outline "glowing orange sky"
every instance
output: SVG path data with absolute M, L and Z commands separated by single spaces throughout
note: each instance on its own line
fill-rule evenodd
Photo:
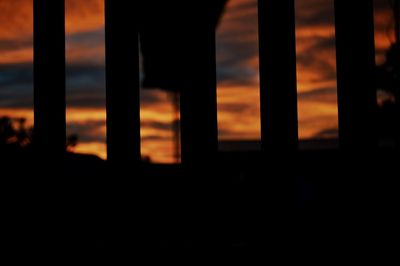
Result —
M 217 62 L 222 78 L 218 78 L 218 115 L 220 139 L 258 139 L 260 135 L 257 39 L 255 0 L 234 0 L 230 1 L 217 33 Z M 298 70 L 299 116 L 299 137 L 303 139 L 315 137 L 321 132 L 329 130 L 337 130 L 336 74 L 335 48 L 329 42 L 334 39 L 333 14 L 333 0 L 309 0 L 307 1 L 296 1 Z M 82 71 L 90 67 L 104 68 L 104 36 L 103 0 L 66 0 L 67 62 L 69 67 L 85 66 Z M 95 95 L 90 92 L 80 94 L 69 87 L 92 84 L 83 77 L 70 79 L 67 69 L 67 97 L 70 103 L 67 110 L 68 133 L 78 133 L 84 130 L 85 138 L 76 149 L 77 152 L 93 153 L 106 158 L 105 137 L 105 112 L 104 107 L 89 104 L 94 96 L 104 101 L 104 76 L 95 81 L 99 88 Z M 32 0 L 0 0 L 0 67 L 4 67 L 32 64 Z M 162 162 L 173 162 L 172 128 L 159 126 L 171 124 L 173 120 L 172 107 L 170 101 L 164 92 L 142 92 L 143 101 L 142 112 L 142 154 L 151 156 L 153 161 Z M 388 20 L 388 12 L 377 12 L 376 17 L 377 30 L 376 39 L 377 50 L 382 51 L 390 45 L 390 40 L 383 29 Z M 33 116 L 31 107 L 25 106 L 14 107 L 3 101 L 0 105 L 0 115 L 19 117 L 26 117 L 31 125 Z M 319 17 L 321 12 L 326 10 L 324 19 L 318 23 L 309 22 L 310 18 Z M 382 53 L 377 53 L 377 61 L 382 61 Z M 74 105 L 78 100 L 89 105 L 82 104 Z M 227 68 L 228 63 L 234 64 L 233 68 Z M 11 90 L 8 86 L 0 90 Z M 234 77 L 234 81 L 228 77 Z

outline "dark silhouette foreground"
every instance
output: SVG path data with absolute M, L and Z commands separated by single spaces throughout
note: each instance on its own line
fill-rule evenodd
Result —
M 124 1 L 106 0 L 107 96 L 108 161 L 78 158 L 70 159 L 65 151 L 65 92 L 60 89 L 65 85 L 64 28 L 64 7 L 61 1 L 35 0 L 35 112 L 35 132 L 33 160 L 10 160 L 10 156 L 4 154 L 2 180 L 6 189 L 5 239 L 7 246 L 45 254 L 57 254 L 57 261 L 82 253 L 94 263 L 117 264 L 118 259 L 132 261 L 140 257 L 160 259 L 160 249 L 199 252 L 192 260 L 206 256 L 205 249 L 221 251 L 229 247 L 257 253 L 248 258 L 269 258 L 296 257 L 298 253 L 311 258 L 321 253 L 326 258 L 351 256 L 358 259 L 381 249 L 388 250 L 396 240 L 394 231 L 397 227 L 399 151 L 393 148 L 377 149 L 373 132 L 364 131 L 372 126 L 368 116 L 375 106 L 372 87 L 373 71 L 371 43 L 372 1 L 363 4 L 337 1 L 337 31 L 341 96 L 339 100 L 341 125 L 341 150 L 297 151 L 296 106 L 292 105 L 295 88 L 294 1 L 260 1 L 260 7 L 275 7 L 260 10 L 261 49 L 275 47 L 259 56 L 262 63 L 261 72 L 263 99 L 263 125 L 262 152 L 217 153 L 218 142 L 215 79 L 215 27 L 223 6 L 223 1 L 140 1 Z M 140 138 L 138 50 L 139 35 L 141 40 L 147 85 L 181 92 L 182 121 L 182 165 L 156 165 L 142 164 L 140 156 Z M 2 132 L 7 142 L 20 134 L 11 130 L 7 121 Z M 355 22 L 362 30 L 350 33 L 348 22 Z M 366 95 L 357 95 L 360 83 L 365 85 Z M 354 21 L 354 11 L 361 13 L 360 20 Z M 132 35 L 126 35 L 128 25 L 132 25 Z M 280 81 L 285 83 L 281 90 L 276 89 Z M 132 10 L 137 10 L 137 17 L 132 18 Z M 55 131 L 50 131 L 53 121 L 56 126 Z M 283 38 L 274 39 L 274 32 Z M 283 97 L 270 98 L 269 94 Z

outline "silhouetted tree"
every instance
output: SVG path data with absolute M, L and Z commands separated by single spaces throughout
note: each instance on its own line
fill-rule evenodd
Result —
M 0 118 L 0 158 L 15 159 L 20 159 L 16 157 L 24 157 L 29 156 L 32 149 L 32 144 L 34 140 L 34 131 L 33 127 L 26 127 L 26 118 L 12 118 L 5 116 Z M 68 136 L 66 144 L 66 149 L 68 150 L 77 146 L 79 142 L 79 136 L 76 134 L 72 134 Z
M 79 136 L 76 134 L 72 134 L 67 137 L 66 147 L 67 145 L 67 150 L 70 150 L 74 148 L 78 145 L 79 140 Z
M 26 152 L 31 148 L 32 138 L 32 134 L 33 130 L 30 128 L 26 128 L 26 120 L 22 118 L 15 119 L 8 117 L 0 117 L 0 153 L 1 157 L 11 157 L 24 154 Z

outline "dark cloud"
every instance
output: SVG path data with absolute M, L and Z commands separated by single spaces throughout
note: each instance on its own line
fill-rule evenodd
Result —
M 219 127 L 218 130 L 219 140 L 229 139 L 232 138 L 232 134 L 231 130 Z
M 247 105 L 249 104 L 235 103 L 222 103 L 224 104 L 219 104 L 218 107 L 221 112 L 226 112 L 239 113 L 243 115 L 248 114 L 252 114 L 254 110 L 253 111 L 254 107 L 252 106 Z
M 236 3 L 231 2 L 227 8 L 217 32 L 217 41 L 216 45 L 217 57 L 217 76 L 218 82 L 227 85 L 254 85 L 259 74 L 256 66 L 249 64 L 249 62 L 258 56 L 258 33 L 257 10 L 257 0 L 249 0 L 247 1 L 239 1 Z
M 105 41 L 104 37 L 105 38 L 104 28 L 99 28 L 99 29 L 91 31 L 81 32 L 73 33 L 75 34 L 70 34 L 66 36 L 66 42 L 70 44 L 69 45 L 73 46 L 76 45 L 80 47 L 83 46 L 97 46 Z
M 0 53 L 5 53 L 19 50 L 24 49 L 31 49 L 33 46 L 33 40 L 31 35 L 30 37 L 26 38 L 27 37 L 16 40 L 4 39 L 0 39 Z
M 157 135 L 151 135 L 143 137 L 140 139 L 144 142 L 155 142 L 153 141 L 161 142 L 159 141 L 164 142 L 170 142 L 172 139 L 172 137 L 168 137 Z
M 299 100 L 304 101 L 312 101 L 323 102 L 331 104 L 335 104 L 337 103 L 337 99 L 336 95 L 337 91 L 336 88 L 322 88 L 314 91 L 300 92 L 299 91 L 298 96 Z
M 33 102 L 33 65 L 28 63 L 24 64 L 14 64 L 0 65 L 0 106 L 10 108 L 32 108 Z
M 104 66 L 99 65 L 87 64 L 71 64 L 71 63 L 67 65 L 66 71 L 67 81 L 66 83 L 67 87 L 66 95 L 67 97 L 67 103 L 68 107 L 84 108 L 91 107 L 105 108 L 105 70 Z
M 332 35 L 332 37 L 317 37 L 313 38 L 313 44 L 308 46 L 306 49 L 297 54 L 297 63 L 300 68 L 313 72 L 318 72 L 319 74 L 317 79 L 313 80 L 314 82 L 321 81 L 332 80 L 336 80 L 336 65 L 331 63 L 335 61 L 335 39 Z
M 172 127 L 172 124 L 170 123 L 166 123 L 155 121 L 142 121 L 141 125 L 142 127 L 156 129 L 162 131 L 171 131 Z
M 337 128 L 331 128 L 319 132 L 313 137 L 316 139 L 334 139 L 338 138 L 338 135 L 339 133 Z
M 5 88 L 20 83 L 24 84 L 33 82 L 33 65 L 31 64 L 25 63 L 27 64 L 14 64 L 0 65 L 0 88 Z
M 296 1 L 296 23 L 297 27 L 303 27 L 310 28 L 318 26 L 318 27 L 323 26 L 327 26 L 331 25 L 333 17 L 333 0 L 308 0 L 306 1 Z
M 159 92 L 162 92 L 158 89 L 142 89 L 140 93 L 141 105 L 142 107 L 147 108 L 151 107 L 154 103 L 158 103 L 166 101 L 165 97 Z

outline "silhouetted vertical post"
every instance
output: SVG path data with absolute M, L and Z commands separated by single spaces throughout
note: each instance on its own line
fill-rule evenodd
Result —
M 66 145 L 65 96 L 65 13 L 64 0 L 34 0 L 34 104 L 35 148 L 37 159 L 44 160 L 48 164 L 50 160 L 54 162 L 62 162 L 65 152 Z
M 258 0 L 259 29 L 259 46 L 260 68 L 260 77 L 261 119 L 261 131 L 262 149 L 265 151 L 295 151 L 298 146 L 298 127 L 297 104 L 296 50 L 295 35 L 295 7 L 294 0 Z
M 287 243 L 290 236 L 292 227 L 290 223 L 294 219 L 290 217 L 291 199 L 291 191 L 293 175 L 290 171 L 295 164 L 294 157 L 298 148 L 297 86 L 296 63 L 295 22 L 295 9 L 294 0 L 258 0 L 259 40 L 260 80 L 261 136 L 261 144 L 263 156 L 263 163 L 259 170 L 265 178 L 260 178 L 254 181 L 252 194 L 253 200 L 255 223 L 253 236 L 258 246 L 262 246 L 266 238 L 278 249 L 282 249 L 282 243 Z M 257 216 L 260 209 L 268 209 L 267 220 L 263 216 Z M 266 236 L 263 228 L 267 222 L 270 228 Z M 264 163 L 268 164 L 263 167 Z
M 183 77 L 186 81 L 187 87 L 182 89 L 180 97 L 181 115 L 181 155 L 183 164 L 190 167 L 195 166 L 199 170 L 206 165 L 213 162 L 216 157 L 218 146 L 217 109 L 216 80 L 216 70 L 215 25 L 213 20 L 203 18 L 210 15 L 208 10 L 204 10 L 203 14 L 197 10 L 195 14 L 199 16 L 199 20 L 203 23 L 193 28 L 187 38 L 187 44 L 190 48 L 186 51 L 189 58 L 189 65 L 181 67 L 189 69 L 189 73 L 185 73 L 187 77 Z M 200 9 L 203 3 L 199 3 Z
M 217 103 L 216 78 L 216 60 L 215 15 L 214 1 L 182 1 L 182 25 L 186 23 L 192 27 L 188 30 L 182 31 L 184 38 L 180 38 L 184 44 L 181 52 L 182 64 L 179 74 L 181 75 L 185 85 L 180 92 L 181 120 L 181 161 L 191 185 L 184 188 L 191 190 L 190 208 L 193 221 L 194 245 L 202 247 L 214 244 L 208 241 L 220 233 L 215 231 L 219 222 L 218 213 L 220 205 L 216 199 L 216 193 L 223 193 L 220 189 L 224 178 L 219 172 L 215 164 L 218 150 Z
M 107 124 L 107 148 L 108 160 L 112 163 L 130 163 L 130 167 L 137 166 L 141 160 L 140 143 L 140 102 L 139 79 L 139 59 L 138 36 L 137 5 L 132 1 L 125 1 L 105 0 L 105 23 L 106 45 L 106 80 Z
M 140 164 L 141 159 L 140 142 L 140 108 L 139 63 L 137 1 L 105 0 L 106 72 L 107 149 L 110 180 L 109 193 L 112 207 L 108 210 L 109 238 L 107 242 L 109 248 L 119 250 L 133 250 L 132 243 L 137 242 L 142 244 L 143 238 L 135 235 L 144 230 L 140 217 L 144 217 L 143 212 L 138 210 L 142 207 L 134 197 L 139 198 L 143 187 L 141 182 L 142 174 Z M 130 210 L 135 210 L 136 216 L 133 216 Z M 126 252 L 120 254 L 128 256 Z M 132 186 L 134 181 L 137 186 Z M 124 257 L 125 261 L 129 257 Z
M 335 0 L 335 7 L 337 62 L 338 99 L 339 119 L 339 128 L 340 148 L 346 150 L 364 150 L 375 147 L 377 143 L 376 130 L 375 126 L 377 102 L 376 97 L 375 74 L 374 19 L 373 0 L 355 1 L 339 0 Z

